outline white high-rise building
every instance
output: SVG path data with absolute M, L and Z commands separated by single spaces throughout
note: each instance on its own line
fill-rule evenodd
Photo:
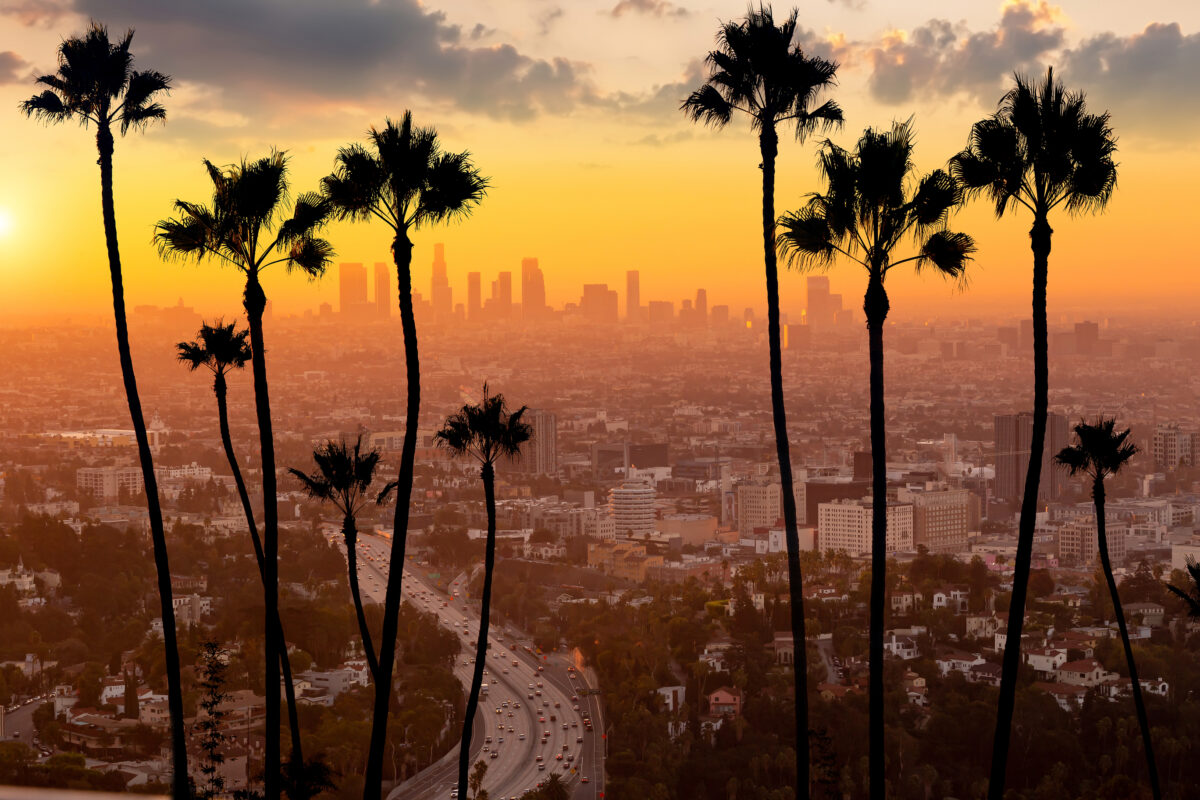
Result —
M 931 553 L 954 552 L 965 547 L 968 535 L 969 489 L 925 488 L 900 488 L 897 493 L 898 501 L 913 504 L 913 547 L 925 546 Z
M 780 483 L 765 478 L 756 481 L 739 484 L 737 488 L 737 506 L 738 532 L 744 536 L 752 534 L 755 528 L 771 528 L 776 526 L 782 515 L 782 492 Z
M 530 471 L 538 475 L 557 475 L 557 453 L 556 449 L 557 431 L 557 419 L 554 413 L 540 409 L 529 411 L 528 423 L 532 426 L 532 435 L 529 445 L 527 467 Z
M 817 540 L 819 548 L 823 553 L 841 550 L 854 557 L 868 555 L 872 553 L 872 500 L 868 498 L 860 500 L 844 500 L 818 504 L 818 527 Z M 913 550 L 913 505 L 906 503 L 889 503 L 887 507 L 886 548 L 889 553 Z
M 1159 424 L 1154 433 L 1152 443 L 1152 453 L 1155 466 L 1169 470 L 1177 469 L 1180 465 L 1191 466 L 1195 464 L 1198 438 L 1195 434 L 1180 430 L 1179 426 L 1174 424 Z
M 1074 564 L 1087 565 L 1100 564 L 1098 534 L 1094 517 L 1078 518 L 1058 529 L 1058 553 L 1060 560 Z M 1110 559 L 1114 569 L 1123 566 L 1126 560 L 1128 523 L 1106 519 L 1106 541 Z
M 624 537 L 643 537 L 655 533 L 655 507 L 656 491 L 649 485 L 641 482 L 629 481 L 620 486 L 611 490 L 609 502 L 610 514 L 613 520 L 616 535 Z

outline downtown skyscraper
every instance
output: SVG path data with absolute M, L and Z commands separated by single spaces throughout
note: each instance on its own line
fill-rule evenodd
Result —
M 522 260 L 521 296 L 522 312 L 525 321 L 532 321 L 544 319 L 547 315 L 549 308 L 546 303 L 546 292 L 543 272 L 539 267 L 537 258 L 530 257 Z

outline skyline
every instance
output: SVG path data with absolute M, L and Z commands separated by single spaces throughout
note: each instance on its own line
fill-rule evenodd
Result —
M 494 186 L 470 224 L 416 237 L 414 280 L 428 283 L 434 237 L 446 243 L 462 271 L 494 272 L 536 252 L 555 306 L 571 298 L 574 273 L 618 288 L 627 268 L 640 270 L 645 297 L 673 296 L 679 276 L 687 273 L 734 307 L 763 307 L 754 244 L 757 180 L 753 139 L 743 124 L 718 133 L 689 125 L 677 107 L 701 74 L 697 56 L 710 46 L 713 20 L 733 18 L 744 10 L 736 1 L 679 13 L 613 12 L 610 4 L 585 4 L 553 16 L 543 3 L 526 3 L 502 20 L 482 2 L 427 9 L 406 1 L 389 6 L 349 6 L 335 34 L 371 39 L 362 58 L 389 65 L 392 54 L 367 33 L 372 23 L 414 14 L 452 42 L 429 54 L 430 66 L 401 60 L 394 81 L 363 88 L 341 62 L 350 47 L 339 38 L 316 61 L 336 76 L 300 91 L 281 70 L 295 54 L 275 46 L 253 61 L 239 51 L 225 53 L 228 64 L 208 63 L 179 32 L 209 37 L 216 22 L 202 9 L 140 9 L 137 2 L 1 8 L 0 103 L 14 105 L 28 94 L 30 75 L 47 70 L 54 42 L 92 13 L 117 29 L 134 22 L 140 66 L 173 73 L 180 83 L 167 100 L 168 124 L 117 144 L 117 196 L 130 304 L 163 303 L 180 293 L 209 308 L 235 308 L 238 278 L 224 271 L 162 264 L 150 242 L 153 224 L 169 214 L 171 201 L 203 190 L 202 156 L 224 164 L 277 146 L 290 152 L 295 190 L 309 191 L 330 168 L 336 148 L 411 106 L 419 124 L 436 125 L 450 148 L 467 148 Z M 830 138 L 847 145 L 866 127 L 916 115 L 918 168 L 938 167 L 964 144 L 971 122 L 994 108 L 1014 64 L 1030 72 L 1054 62 L 1068 84 L 1086 89 L 1091 106 L 1110 109 L 1119 139 L 1120 189 L 1104 217 L 1056 220 L 1055 267 L 1050 286 L 1051 309 L 1113 303 L 1144 312 L 1183 310 L 1200 285 L 1179 232 L 1188 228 L 1183 198 L 1200 172 L 1200 153 L 1188 142 L 1187 123 L 1200 112 L 1200 91 L 1174 78 L 1200 57 L 1200 10 L 1169 4 L 1011 2 L 917 3 L 879 15 L 871 3 L 815 3 L 804 9 L 803 34 L 812 50 L 842 62 L 835 96 L 847 111 L 847 124 Z M 41 129 L 12 114 L 2 128 L 18 146 L 0 158 L 12 180 L 0 189 L 0 214 L 7 222 L 1 271 L 9 288 L 0 310 L 27 319 L 53 307 L 71 314 L 104 314 L 94 242 L 100 239 L 94 186 L 77 175 L 91 142 L 68 127 Z M 986 204 L 975 202 L 955 217 L 957 226 L 975 235 L 980 248 L 967 291 L 898 274 L 889 283 L 897 314 L 1023 314 L 1027 309 L 1027 221 L 1019 215 L 996 222 Z M 778 208 L 792 209 L 802 194 L 816 189 L 815 144 L 784 139 L 780 150 Z M 499 53 L 510 56 L 517 80 L 507 108 L 487 107 L 469 70 Z M 340 261 L 373 262 L 389 245 L 382 231 L 334 223 L 326 231 Z M 336 276 L 313 285 L 268 278 L 267 290 L 279 313 L 314 307 L 335 293 Z M 580 40 L 580 20 L 613 33 L 612 52 Z M 803 302 L 803 279 L 787 272 L 780 279 L 783 307 Z M 298 8 L 295 24 L 305 35 L 323 16 L 318 4 Z M 221 83 L 222 73 L 240 67 L 256 75 L 246 86 Z M 1152 262 L 1160 280 L 1128 282 L 1125 274 Z M 1146 124 L 1156 99 L 1174 110 L 1164 124 Z M 68 242 L 48 233 L 49 220 L 73 220 Z M 1146 245 L 1123 235 L 1132 229 L 1163 231 Z M 461 63 L 468 65 L 436 82 L 427 72 Z M 837 268 L 849 297 L 859 275 Z M 258 7 L 247 6 L 249 28 L 259 24 Z M 567 51 L 584 60 L 553 60 Z

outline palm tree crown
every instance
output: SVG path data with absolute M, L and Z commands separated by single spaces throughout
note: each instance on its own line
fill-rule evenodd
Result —
M 130 45 L 134 33 L 130 29 L 116 44 L 110 41 L 106 27 L 92 21 L 85 34 L 64 39 L 58 50 L 59 67 L 56 73 L 36 77 L 35 82 L 49 88 L 21 103 L 20 108 L 25 114 L 53 124 L 76 118 L 86 128 L 90 123 L 106 129 L 116 124 L 123 136 L 130 128 L 141 128 L 153 121 L 166 119 L 165 109 L 155 98 L 162 92 L 170 92 L 171 77 L 157 71 L 134 71 Z
M 374 152 L 356 143 L 341 148 L 336 158 L 335 172 L 322 180 L 323 193 L 339 217 L 361 220 L 377 216 L 398 231 L 412 229 L 466 215 L 486 194 L 488 181 L 471 162 L 469 152 L 449 153 L 441 151 L 436 131 L 431 128 L 414 127 L 411 112 L 406 110 L 399 124 L 387 118 L 382 129 L 371 128 L 368 133 Z
M 1109 113 L 1088 114 L 1083 92 L 1067 92 L 1061 83 L 1054 81 L 1052 68 L 1040 86 L 1034 86 L 1029 78 L 1016 74 L 1014 87 L 1002 97 L 998 111 L 991 117 L 977 122 L 972 128 L 967 148 L 951 160 L 951 170 L 970 194 L 983 193 L 994 203 L 998 218 L 1010 208 L 1022 205 L 1041 217 L 1060 204 L 1072 212 L 1095 211 L 1105 206 L 1116 188 L 1117 170 L 1113 158 L 1117 143 L 1109 124 Z
M 435 434 L 436 446 L 448 448 L 456 456 L 473 456 L 484 466 L 494 466 L 497 458 L 519 458 L 521 446 L 532 437 L 532 427 L 521 419 L 528 407 L 523 406 L 515 411 L 509 413 L 503 395 L 489 395 L 486 383 L 483 388 L 483 400 L 477 405 L 467 404 L 448 418 L 442 429 Z
M 329 206 L 318 193 L 303 193 L 296 199 L 292 216 L 284 220 L 282 210 L 288 199 L 287 160 L 285 152 L 275 151 L 269 156 L 222 168 L 205 159 L 204 164 L 213 183 L 212 206 L 177 200 L 174 205 L 179 217 L 159 221 L 153 237 L 162 257 L 205 259 L 210 257 L 229 263 L 248 275 L 256 276 L 268 266 L 284 262 L 289 270 L 298 269 L 311 278 L 320 276 L 334 255 L 331 244 L 315 235 L 330 214 Z
M 890 131 L 866 130 L 852 153 L 826 140 L 819 158 L 819 167 L 828 187 L 825 194 L 812 193 L 805 207 L 781 217 L 778 247 L 792 265 L 802 269 L 825 268 L 841 255 L 865 267 L 872 278 L 882 280 L 890 268 L 912 261 L 918 270 L 930 265 L 947 277 L 961 280 L 976 245 L 969 235 L 946 230 L 949 213 L 962 203 L 963 193 L 954 178 L 938 169 L 917 180 L 912 176 L 914 137 L 911 120 L 893 125 Z M 892 251 L 906 236 L 912 236 L 918 247 L 918 254 L 892 262 Z
M 328 442 L 318 447 L 312 452 L 316 468 L 310 475 L 291 467 L 288 471 L 300 480 L 308 496 L 318 500 L 331 502 L 344 516 L 355 517 L 369 499 L 367 491 L 374 479 L 374 473 L 380 459 L 380 453 L 373 449 L 363 452 L 361 435 L 352 448 L 344 440 Z M 382 503 L 395 485 L 389 484 L 375 497 L 375 502 Z
M 249 331 L 245 329 L 237 330 L 235 322 L 226 325 L 219 321 L 214 326 L 203 322 L 195 342 L 177 342 L 177 356 L 179 361 L 186 364 L 192 372 L 204 366 L 217 377 L 221 377 L 231 369 L 241 369 L 251 358 L 251 351 L 248 339 Z
M 1077 443 L 1063 448 L 1055 457 L 1056 463 L 1067 468 L 1072 476 L 1084 474 L 1096 481 L 1102 481 L 1110 475 L 1116 474 L 1138 451 L 1138 447 L 1128 440 L 1130 429 L 1115 432 L 1115 418 L 1099 418 L 1094 425 L 1081 421 L 1074 426 Z
M 1200 564 L 1190 557 L 1185 565 L 1187 577 L 1191 580 L 1191 586 L 1178 587 L 1173 584 L 1167 584 L 1167 589 L 1183 600 L 1187 607 L 1187 614 L 1193 618 L 1200 618 Z
M 680 107 L 693 120 L 717 127 L 728 125 L 734 111 L 749 114 L 753 130 L 773 129 L 776 124 L 794 122 L 797 137 L 802 140 L 813 130 L 830 128 L 843 122 L 842 109 L 831 99 L 813 108 L 820 94 L 834 85 L 838 64 L 815 56 L 806 56 L 798 45 L 793 44 L 798 18 L 795 9 L 781 25 L 776 26 L 771 8 L 760 6 L 757 11 L 750 7 L 745 20 L 725 22 L 717 33 L 717 49 L 708 53 L 706 61 L 712 71 L 704 86 L 692 93 Z

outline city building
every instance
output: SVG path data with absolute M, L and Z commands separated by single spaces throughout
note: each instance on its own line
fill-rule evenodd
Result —
M 434 243 L 434 257 L 432 267 L 431 292 L 430 297 L 433 310 L 436 317 L 440 319 L 447 319 L 451 316 L 453 307 L 452 290 L 447 275 L 447 267 L 444 255 L 444 243 Z
M 481 277 L 481 272 L 469 272 L 467 276 L 468 284 L 468 300 L 466 308 L 467 319 L 472 322 L 479 322 L 482 310 Z
M 872 551 L 872 498 L 858 500 L 844 500 L 818 504 L 817 540 L 819 549 L 823 552 L 843 551 L 853 557 L 870 555 Z M 886 515 L 886 548 L 889 553 L 913 551 L 913 506 L 908 503 L 895 503 L 889 502 Z
M 1064 562 L 1079 565 L 1088 565 L 1099 564 L 1098 531 L 1093 517 L 1080 517 L 1058 528 L 1057 532 L 1059 560 Z M 1124 565 L 1127 553 L 1128 524 L 1114 520 L 1106 520 L 1106 539 L 1109 556 L 1114 568 Z
M 918 548 L 924 545 L 930 553 L 947 553 L 965 549 L 968 535 L 968 515 L 970 492 L 966 489 L 948 489 L 943 486 L 935 488 L 928 486 L 924 488 L 900 488 L 897 493 L 898 501 L 913 504 L 913 547 Z
M 532 436 L 526 448 L 526 470 L 538 475 L 556 475 L 558 470 L 557 463 L 557 418 L 554 413 L 543 409 L 533 409 L 527 412 L 526 421 L 532 426 Z
M 1200 441 L 1200 437 L 1195 433 L 1182 431 L 1177 424 L 1167 423 L 1156 426 L 1152 442 L 1152 453 L 1156 469 L 1174 470 L 1181 466 L 1196 466 Z
M 632 322 L 641 321 L 640 287 L 640 274 L 638 270 L 628 270 L 626 273 L 626 283 L 627 287 L 626 296 L 626 320 Z
M 83 467 L 76 470 L 76 486 L 79 491 L 94 497 L 109 499 L 118 497 L 122 491 L 129 493 L 135 493 L 143 491 L 142 472 L 138 466 L 106 466 L 104 467 Z
M 655 507 L 656 491 L 647 484 L 636 481 L 628 481 L 610 491 L 609 509 L 618 536 L 634 538 L 647 537 L 655 533 Z
M 390 266 L 384 262 L 375 262 L 374 267 L 375 301 L 377 317 L 385 320 L 390 317 L 393 302 L 397 302 L 392 289 Z
M 771 528 L 776 526 L 782 518 L 782 490 L 779 482 L 766 479 L 740 483 L 736 488 L 738 531 L 744 537 L 751 535 L 756 528 Z
M 1033 415 L 1030 411 L 1016 414 L 999 414 L 994 416 L 994 434 L 996 461 L 995 496 L 1012 504 L 1019 504 L 1023 496 L 1032 440 Z M 1066 485 L 1066 472 L 1053 462 L 1053 456 L 1068 444 L 1068 426 L 1066 416 L 1052 412 L 1048 415 L 1039 486 L 1039 502 L 1059 499 Z
M 339 312 L 343 318 L 359 320 L 371 316 L 375 310 L 375 306 L 368 302 L 368 274 L 365 266 L 361 263 L 344 262 L 339 265 Z
M 599 323 L 616 323 L 618 315 L 618 298 L 616 290 L 609 290 L 606 284 L 583 284 L 583 292 L 579 306 L 581 314 L 587 321 Z
M 521 297 L 523 318 L 527 321 L 534 321 L 544 319 L 550 310 L 546 303 L 546 295 L 544 277 L 543 273 L 538 264 L 538 258 L 529 257 L 522 260 L 522 293 Z
M 647 307 L 648 313 L 648 320 L 651 325 L 668 325 L 674 321 L 674 304 L 669 301 L 650 301 Z

